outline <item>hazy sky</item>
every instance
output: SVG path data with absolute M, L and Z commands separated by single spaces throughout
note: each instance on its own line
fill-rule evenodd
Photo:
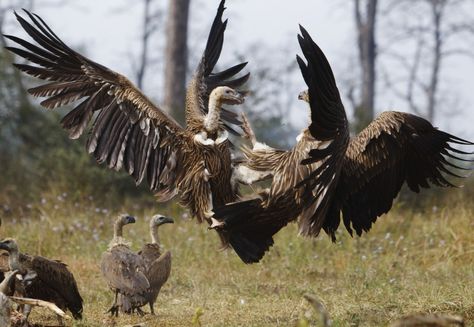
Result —
M 252 44 L 256 44 L 268 51 L 268 56 L 262 59 L 280 65 L 281 54 L 292 54 L 287 60 L 294 61 L 294 55 L 299 52 L 296 36 L 299 24 L 304 25 L 326 54 L 335 72 L 336 80 L 340 81 L 356 72 L 351 67 L 350 58 L 356 56 L 355 34 L 352 16 L 352 1 L 296 0 L 228 0 L 225 15 L 229 20 L 222 58 L 224 62 L 231 59 L 236 52 L 245 54 L 245 59 L 249 61 L 249 71 L 261 64 L 262 56 L 245 50 Z M 38 6 L 33 10 L 42 16 L 64 41 L 75 46 L 84 46 L 92 59 L 119 72 L 131 77 L 133 58 L 137 54 L 138 38 L 140 33 L 142 9 L 141 5 L 128 5 L 139 1 L 121 0 L 83 0 L 70 2 L 64 6 Z M 446 83 L 452 90 L 450 96 L 456 98 L 462 112 L 453 117 L 449 112 L 449 108 L 443 108 L 443 116 L 438 118 L 434 124 L 453 133 L 474 139 L 474 128 L 471 127 L 474 122 L 474 59 L 458 58 L 446 66 L 444 77 Z M 205 44 L 207 34 L 219 1 L 209 0 L 192 0 L 189 44 L 194 61 L 199 57 Z M 146 93 L 155 98 L 160 99 L 162 67 L 158 64 L 147 78 Z M 402 111 L 407 111 L 404 103 L 384 94 L 377 98 L 377 112 L 395 109 Z M 306 125 L 308 112 L 302 109 L 295 92 L 291 121 L 299 127 Z M 293 78 L 296 89 L 304 89 L 305 85 L 298 71 Z M 5 30 L 9 33 L 20 33 L 14 24 L 8 24 Z M 158 45 L 165 43 L 161 33 L 156 41 Z M 164 16 L 162 27 L 164 30 Z M 344 88 L 339 85 L 343 93 Z

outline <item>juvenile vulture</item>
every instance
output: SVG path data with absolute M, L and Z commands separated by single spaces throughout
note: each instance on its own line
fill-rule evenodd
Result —
M 21 287 L 15 286 L 15 291 L 20 293 L 19 296 L 51 302 L 63 310 L 69 309 L 75 319 L 82 319 L 83 301 L 79 293 L 75 278 L 64 263 L 56 260 L 52 260 L 39 256 L 33 256 L 21 253 L 15 239 L 8 238 L 0 242 L 0 248 L 9 251 L 9 263 L 11 270 L 17 270 L 22 277 Z M 28 316 L 29 312 L 24 314 Z
M 146 295 L 147 302 L 149 303 L 151 314 L 154 314 L 154 304 L 162 286 L 166 283 L 170 275 L 171 269 L 171 252 L 167 251 L 163 253 L 159 239 L 158 230 L 159 226 L 169 223 L 174 223 L 173 219 L 165 217 L 161 215 L 154 215 L 150 221 L 150 225 L 151 243 L 146 243 L 138 253 L 144 260 L 146 269 L 145 274 L 150 284 L 150 290 Z
M 123 169 L 135 179 L 136 184 L 140 184 L 145 178 L 159 201 L 166 201 L 179 194 L 181 204 L 187 207 L 198 220 L 211 222 L 212 208 L 237 200 L 237 189 L 231 182 L 232 174 L 230 144 L 227 131 L 235 132 L 231 125 L 241 125 L 236 114 L 223 108 L 224 104 L 232 105 L 244 103 L 244 95 L 233 89 L 246 83 L 249 74 L 234 78 L 247 64 L 241 63 L 220 72 L 213 72 L 222 50 L 227 20 L 223 22 L 224 0 L 222 0 L 211 28 L 203 56 L 187 89 L 185 109 L 186 117 L 185 129 L 163 110 L 154 104 L 125 77 L 83 56 L 66 45 L 45 23 L 39 16 L 25 11 L 32 23 L 16 14 L 19 23 L 37 44 L 33 44 L 14 36 L 4 36 L 23 48 L 7 47 L 10 51 L 37 65 L 14 64 L 20 71 L 49 82 L 28 90 L 34 96 L 48 98 L 40 103 L 49 110 L 80 101 L 61 121 L 62 125 L 69 133 L 70 138 L 75 139 L 82 135 L 93 118 L 94 120 L 86 144 L 87 151 L 100 163 L 105 163 L 108 168 L 118 170 Z
M 311 105 L 311 125 L 299 136 L 297 145 L 290 151 L 279 151 L 258 143 L 251 149 L 243 149 L 248 161 L 235 171 L 249 177 L 249 184 L 260 177 L 274 175 L 270 191 L 261 198 L 231 204 L 215 209 L 215 217 L 220 223 L 218 227 L 228 233 L 231 245 L 245 263 L 258 262 L 273 243 L 272 236 L 289 222 L 298 219 L 300 233 L 305 236 L 317 236 L 322 228 L 335 240 L 335 232 L 339 225 L 341 212 L 346 229 L 352 235 L 354 229 L 359 237 L 363 231 L 368 231 L 379 216 L 389 211 L 396 196 L 405 182 L 412 191 L 417 192 L 432 185 L 441 186 L 453 186 L 442 174 L 460 177 L 452 172 L 452 168 L 462 169 L 452 163 L 452 159 L 470 161 L 458 157 L 453 154 L 465 155 L 469 153 L 452 148 L 450 144 L 472 145 L 472 143 L 437 129 L 424 119 L 411 114 L 398 112 L 384 112 L 356 137 L 350 138 L 346 115 L 330 65 L 320 48 L 315 44 L 307 32 L 302 28 L 298 39 L 307 64 L 297 55 L 297 61 L 309 90 L 299 95 Z
M 114 231 L 113 238 L 109 245 L 108 249 L 103 253 L 101 261 L 101 271 L 109 286 L 115 292 L 115 298 L 111 307 L 108 311 L 113 315 L 118 316 L 118 312 L 131 313 L 136 310 L 141 313 L 140 307 L 147 303 L 146 295 L 150 290 L 150 284 L 146 276 L 146 267 L 143 258 L 131 250 L 128 244 L 123 237 L 123 226 L 128 224 L 135 223 L 135 218 L 125 214 L 118 217 L 114 224 Z

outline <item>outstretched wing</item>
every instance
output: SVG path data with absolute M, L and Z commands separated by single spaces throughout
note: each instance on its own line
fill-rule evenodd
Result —
M 297 55 L 297 60 L 304 79 L 308 87 L 309 102 L 311 109 L 311 123 L 308 128 L 314 139 L 321 142 L 318 148 L 310 150 L 308 159 L 302 161 L 303 164 L 312 164 L 318 162 L 319 166 L 299 185 L 308 184 L 313 195 L 311 199 L 310 213 L 306 212 L 300 222 L 300 233 L 309 236 L 314 236 L 318 234 L 329 209 L 330 201 L 337 184 L 344 156 L 349 140 L 348 124 L 345 112 L 331 67 L 323 52 L 304 28 L 300 26 L 301 33 L 298 37 L 299 44 L 306 59 L 307 64 Z
M 443 187 L 455 186 L 445 177 L 449 176 L 462 177 L 454 172 L 453 169 L 466 169 L 453 163 L 454 160 L 473 161 L 458 157 L 469 153 L 455 149 L 449 144 L 474 145 L 472 143 L 434 128 L 427 120 L 411 114 L 391 111 L 383 113 L 351 141 L 346 154 L 341 176 L 335 197 L 343 214 L 344 223 L 348 231 L 352 234 L 353 228 L 359 236 L 364 231 L 368 231 L 379 216 L 390 210 L 394 199 L 398 194 L 405 181 L 409 189 L 417 193 L 423 188 L 428 188 L 432 185 Z M 336 217 L 328 217 L 325 228 L 328 233 L 333 236 L 339 222 L 339 212 Z
M 208 111 L 209 96 L 213 89 L 219 86 L 226 86 L 236 88 L 244 84 L 248 79 L 251 74 L 248 73 L 240 77 L 234 78 L 246 66 L 246 62 L 231 67 L 223 71 L 213 73 L 213 70 L 220 56 L 222 50 L 224 39 L 224 34 L 228 20 L 222 21 L 223 13 L 225 9 L 225 0 L 221 0 L 218 10 L 212 25 L 204 52 L 193 78 L 187 90 L 186 101 L 186 121 L 187 125 L 192 127 L 196 125 L 200 126 L 204 116 Z M 241 125 L 242 122 L 238 119 L 238 115 L 222 107 L 221 116 L 224 125 L 229 131 L 234 132 L 233 128 L 228 124 Z
M 93 155 L 99 163 L 105 162 L 109 168 L 118 170 L 123 167 L 135 180 L 138 185 L 146 175 L 151 189 L 157 191 L 171 185 L 163 185 L 165 180 L 169 183 L 171 171 L 169 167 L 173 162 L 177 150 L 172 146 L 179 140 L 177 133 L 182 129 L 175 120 L 157 107 L 126 78 L 86 58 L 70 48 L 53 32 L 39 16 L 25 11 L 32 23 L 15 13 L 20 24 L 38 45 L 33 44 L 14 36 L 4 36 L 22 47 L 7 47 L 7 49 L 37 65 L 15 64 L 15 67 L 28 74 L 49 82 L 28 90 L 35 97 L 48 97 L 40 104 L 51 110 L 81 100 L 61 121 L 62 125 L 69 133 L 70 138 L 75 139 L 82 135 L 96 113 L 93 125 L 87 140 L 87 151 Z M 163 171 L 167 171 L 167 176 L 162 175 Z

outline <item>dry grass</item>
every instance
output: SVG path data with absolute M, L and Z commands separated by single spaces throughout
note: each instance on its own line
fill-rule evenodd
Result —
M 23 219 L 14 219 L 13 215 L 4 215 L 1 236 L 15 236 L 24 251 L 60 259 L 67 263 L 75 274 L 85 301 L 85 319 L 74 326 L 120 326 L 142 322 L 149 326 L 232 326 L 295 326 L 303 316 L 314 326 L 320 326 L 318 314 L 314 313 L 302 295 L 309 292 L 314 294 L 324 302 L 334 326 L 385 326 L 400 316 L 415 312 L 440 312 L 461 315 L 467 320 L 467 325 L 474 325 L 474 208 L 471 198 L 456 190 L 448 206 L 415 211 L 398 207 L 387 216 L 382 217 L 369 234 L 353 239 L 341 231 L 338 242 L 334 245 L 323 235 L 314 241 L 298 237 L 295 225 L 288 226 L 276 238 L 276 244 L 260 265 L 243 265 L 232 251 L 219 251 L 218 239 L 214 232 L 180 217 L 182 212 L 175 207 L 158 207 L 156 211 L 178 218 L 174 225 L 165 225 L 161 231 L 162 242 L 173 252 L 172 276 L 160 294 L 156 307 L 157 316 L 122 316 L 114 321 L 104 314 L 112 300 L 112 295 L 103 282 L 99 268 L 100 255 L 111 238 L 111 223 L 115 214 L 97 207 L 92 203 L 73 204 L 64 199 L 55 197 L 22 213 Z M 124 205 L 128 212 L 137 215 L 139 221 L 126 230 L 126 235 L 136 250 L 148 239 L 147 222 L 143 219 L 153 213 Z M 37 309 L 31 321 L 53 324 L 57 321 L 48 312 Z M 196 310 L 203 314 L 196 320 Z

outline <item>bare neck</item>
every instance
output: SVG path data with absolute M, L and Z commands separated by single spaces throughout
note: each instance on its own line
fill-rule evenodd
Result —
M 209 97 L 208 112 L 204 120 L 204 125 L 205 129 L 209 132 L 213 132 L 217 130 L 219 125 L 220 112 L 222 103 L 222 101 L 219 96 L 214 95 L 216 94 L 211 94 L 210 99 Z
M 116 240 L 123 237 L 123 223 L 120 221 L 116 221 L 114 225 L 114 232 L 113 239 Z
M 160 245 L 160 241 L 158 233 L 158 228 L 160 228 L 156 225 L 152 225 L 150 228 L 151 243 Z
M 9 252 L 9 261 L 10 269 L 13 270 L 21 270 L 19 256 L 19 252 L 18 250 L 14 250 Z

